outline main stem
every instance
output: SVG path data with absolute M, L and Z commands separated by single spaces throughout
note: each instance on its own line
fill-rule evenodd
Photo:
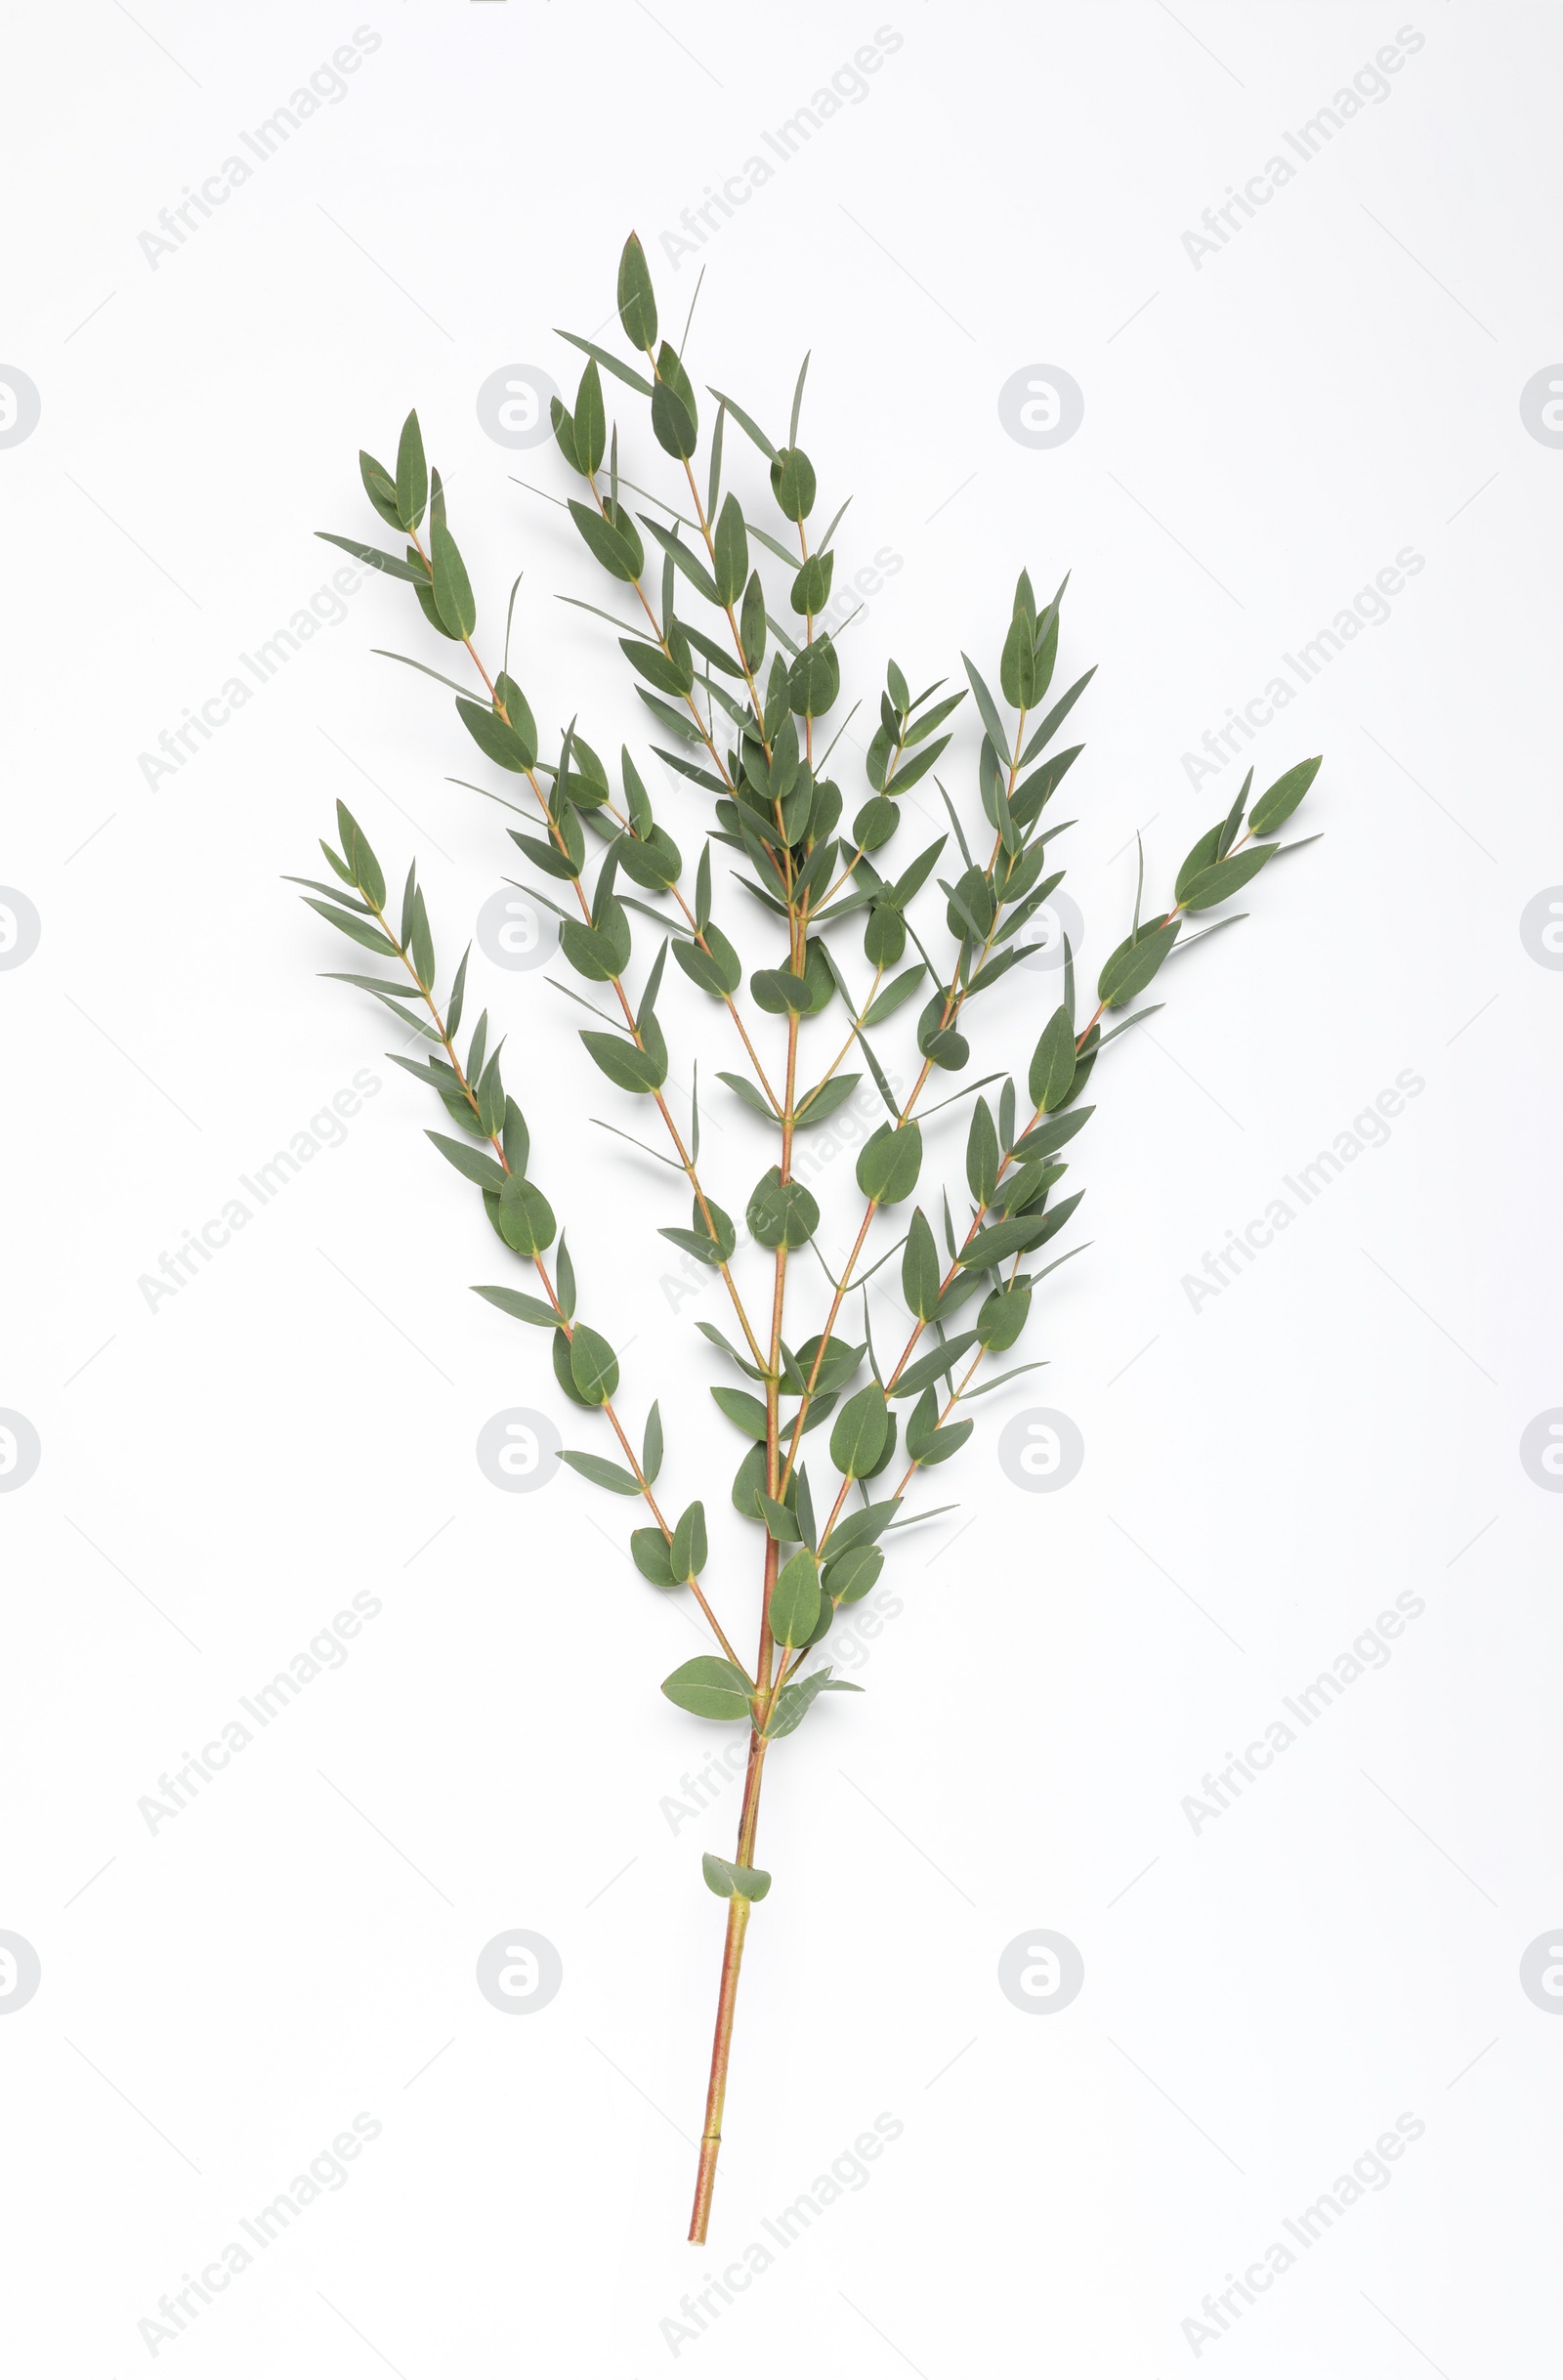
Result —
M 716 2179 L 739 1973 L 750 1907 L 749 1898 L 738 1893 L 730 1898 L 707 2096 L 689 2236 L 690 2243 L 702 2244 L 706 2241 Z M 740 1865 L 751 1865 L 766 1740 L 756 1731 L 751 1734 L 736 1858 Z

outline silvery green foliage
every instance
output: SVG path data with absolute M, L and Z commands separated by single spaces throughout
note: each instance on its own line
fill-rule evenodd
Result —
M 1275 839 L 1321 765 L 1299 762 L 1247 808 L 1251 779 L 1183 861 L 1168 905 L 1134 918 L 1101 969 L 1092 1013 L 1077 1014 L 1072 953 L 1034 1048 L 968 1082 L 981 998 L 1040 944 L 1029 937 L 1061 882 L 1051 806 L 1082 747 L 1058 743 L 1093 671 L 1053 695 L 1064 589 L 1042 603 L 1022 572 L 995 664 L 912 690 L 894 659 L 886 664 L 859 799 L 832 773 L 843 680 L 834 639 L 818 624 L 830 600 L 837 514 L 816 533 L 817 471 L 798 440 L 807 359 L 781 446 L 731 396 L 696 394 L 682 356 L 662 339 L 645 254 L 632 236 L 619 267 L 618 317 L 637 364 L 567 333 L 586 358 L 572 411 L 554 400 L 553 424 L 581 543 L 635 624 L 606 611 L 646 710 L 650 746 L 691 789 L 673 827 L 659 819 L 629 748 L 613 771 L 574 723 L 545 758 L 532 704 L 504 665 L 490 675 L 476 646 L 477 603 L 414 413 L 402 429 L 394 471 L 361 454 L 362 487 L 402 552 L 331 540 L 410 586 L 424 622 L 463 660 L 471 692 L 455 688 L 460 724 L 528 815 L 511 830 L 533 897 L 558 913 L 563 958 L 617 1015 L 578 1034 L 589 1066 L 637 1105 L 688 1188 L 660 1230 L 726 1284 L 733 1334 L 697 1325 L 731 1369 L 711 1393 L 743 1447 L 729 1494 L 756 1533 L 759 1644 L 752 1666 L 736 1652 L 706 1596 L 707 1526 L 701 1502 L 674 1514 L 656 1499 L 663 1436 L 656 1404 L 637 1429 L 618 1411 L 619 1368 L 607 1335 L 582 1314 L 546 1159 L 505 1084 L 486 1014 L 464 1035 L 465 956 L 442 995 L 432 931 L 414 870 L 393 905 L 379 862 L 341 804 L 327 880 L 304 880 L 310 905 L 382 965 L 342 979 L 385 1001 L 428 1045 L 419 1060 L 401 1058 L 445 1111 L 432 1143 L 483 1199 L 506 1261 L 478 1294 L 545 1339 L 561 1393 L 600 1418 L 594 1442 L 562 1458 L 598 1486 L 641 1507 L 629 1550 L 652 1587 L 697 1597 L 715 1647 L 676 1669 L 661 1690 L 687 1713 L 751 1730 L 750 1783 L 736 1863 L 706 1856 L 705 1881 L 744 1914 L 771 1880 L 752 1864 L 753 1792 L 767 1746 L 801 1726 L 822 1692 L 846 1690 L 825 1658 L 836 1612 L 871 1591 L 916 1477 L 959 1452 L 975 1426 L 969 1406 L 1015 1371 L 989 1366 L 1018 1347 L 1082 1192 L 1067 1184 L 1101 1052 L 1150 1006 L 1136 1006 L 1194 919 L 1232 901 L 1285 847 Z M 710 1035 L 729 1056 L 717 1079 L 774 1130 L 774 1159 L 752 1186 L 709 1185 L 699 1164 L 699 1113 L 673 1115 L 662 1006 L 667 956 L 711 1004 Z M 886 1113 L 860 1152 L 846 1269 L 788 1263 L 817 1238 L 821 1211 L 792 1169 L 796 1145 L 868 1079 Z M 847 1297 L 897 1255 L 908 1332 L 894 1354 L 851 1338 Z M 953 1097 L 970 1102 L 963 1183 L 925 1181 L 922 1120 Z M 925 779 L 938 787 L 950 829 L 921 850 L 886 857 L 908 819 L 901 797 Z M 975 783 L 957 802 L 935 774 L 968 699 L 982 732 Z M 636 512 L 605 374 L 644 475 L 647 422 L 674 493 Z M 746 1234 L 769 1257 L 763 1301 L 745 1301 L 733 1264 Z M 715 914 L 713 855 L 741 885 Z M 571 706 L 547 688 L 535 707 L 562 717 Z

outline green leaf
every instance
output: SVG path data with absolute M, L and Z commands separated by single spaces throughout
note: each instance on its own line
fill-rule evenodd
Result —
M 642 513 L 637 518 L 659 546 L 706 601 L 716 605 L 720 602 L 715 583 L 705 566 L 679 537 L 676 531 L 670 531 L 657 522 L 654 516 Z
M 1028 1077 L 1028 1089 L 1034 1108 L 1047 1112 L 1063 1104 L 1074 1081 L 1077 1062 L 1076 1040 L 1072 1018 L 1066 1006 L 1061 1004 L 1042 1031 L 1032 1059 Z
M 491 1154 L 454 1141 L 440 1133 L 429 1131 L 426 1135 L 458 1172 L 484 1189 L 501 1195 L 510 1178 Z
M 1005 1180 L 998 1199 L 1006 1215 L 1021 1213 L 1034 1207 L 1068 1168 L 1039 1157 L 1027 1162 Z
M 560 329 L 557 334 L 580 351 L 593 358 L 600 366 L 642 395 L 649 398 L 653 395 L 652 383 L 625 363 L 585 338 Z
M 759 449 L 773 462 L 777 459 L 777 449 L 766 435 L 743 409 L 730 397 L 712 387 L 709 392 L 733 416 Z
M 1119 1007 L 1146 988 L 1171 951 L 1181 928 L 1181 919 L 1175 915 L 1161 923 L 1140 928 L 1137 938 L 1132 935 L 1115 950 L 1104 964 L 1098 980 L 1098 998 L 1109 1009 Z
M 636 1496 L 641 1492 L 633 1474 L 621 1465 L 597 1455 L 566 1449 L 561 1451 L 560 1460 L 593 1483 L 621 1495 Z
M 825 1594 L 838 1604 L 850 1603 L 861 1599 L 870 1592 L 882 1571 L 884 1558 L 882 1551 L 875 1546 L 861 1544 L 832 1556 L 825 1567 L 823 1584 Z
M 740 503 L 731 491 L 724 501 L 714 527 L 713 541 L 715 556 L 714 577 L 719 602 L 730 608 L 739 603 L 749 576 L 748 543 Z
M 782 1181 L 779 1168 L 773 1167 L 763 1175 L 749 1198 L 745 1216 L 751 1234 L 761 1246 L 773 1250 L 784 1246 L 790 1250 L 802 1247 L 812 1238 L 820 1222 L 819 1205 L 805 1186 L 795 1180 Z
M 703 1504 L 697 1501 L 689 1506 L 674 1528 L 669 1553 L 669 1561 L 674 1578 L 679 1582 L 693 1581 L 704 1569 L 707 1558 L 707 1538 Z
M 729 1261 L 736 1248 L 736 1230 L 730 1217 L 714 1201 L 707 1199 L 705 1205 L 717 1234 L 713 1240 L 698 1196 L 692 1200 L 692 1228 L 687 1231 L 673 1227 L 659 1227 L 659 1234 L 703 1263 L 716 1268 Z
M 698 1656 L 681 1666 L 660 1683 L 662 1695 L 684 1710 L 713 1721 L 747 1721 L 751 1718 L 750 1681 L 735 1664 L 714 1656 Z
M 583 1030 L 579 1038 L 602 1072 L 618 1086 L 633 1093 L 646 1094 L 658 1090 L 666 1079 L 666 1060 L 659 1060 L 651 1050 L 638 1048 L 615 1035 Z
M 1055 1116 L 1021 1137 L 1010 1154 L 1013 1159 L 1020 1162 L 1050 1157 L 1078 1131 L 1094 1113 L 1094 1107 L 1083 1107 Z
M 336 811 L 339 833 L 346 862 L 354 883 L 374 908 L 383 910 L 386 902 L 386 886 L 383 871 L 361 828 L 343 802 L 337 800 Z
M 1005 699 L 1013 707 L 1029 709 L 1034 700 L 1037 672 L 1032 621 L 1024 612 L 1018 611 L 1012 618 L 1000 659 L 1000 686 Z M 995 750 L 1004 751 L 1004 744 L 995 743 Z
M 724 1415 L 753 1441 L 765 1441 L 768 1431 L 768 1417 L 766 1405 L 749 1393 L 723 1385 L 714 1385 L 709 1389 L 712 1398 Z
M 693 667 L 687 661 L 682 665 L 655 647 L 642 640 L 625 637 L 620 639 L 620 649 L 633 667 L 660 692 L 680 698 L 688 694 L 694 683 Z
M 655 362 L 656 379 L 652 401 L 652 424 L 657 442 L 671 456 L 686 461 L 695 454 L 698 442 L 697 401 L 685 368 L 672 347 L 664 339 Z
M 992 1204 L 996 1188 L 1000 1157 L 998 1138 L 992 1112 L 985 1099 L 979 1098 L 974 1104 L 968 1135 L 966 1155 L 966 1170 L 969 1189 L 980 1210 Z
M 807 1642 L 819 1621 L 821 1597 L 817 1557 L 805 1548 L 793 1555 L 781 1569 L 771 1594 L 768 1608 L 770 1627 L 777 1643 L 792 1650 Z
M 873 1541 L 893 1522 L 901 1502 L 899 1497 L 866 1507 L 836 1524 L 829 1541 L 832 1555 L 838 1557 L 848 1550 Z
M 716 999 L 727 997 L 737 990 L 741 980 L 741 963 L 729 941 L 709 920 L 703 930 L 704 950 L 697 944 L 675 940 L 672 947 L 675 959 L 687 976 L 702 990 Z
M 739 1478 L 752 1483 L 749 1488 L 749 1509 L 765 1523 L 769 1537 L 779 1543 L 796 1543 L 804 1536 L 803 1524 L 793 1505 L 778 1503 L 766 1493 L 762 1483 L 766 1473 L 766 1449 L 753 1447 L 739 1469 Z M 745 1509 L 736 1479 L 734 1501 L 740 1510 Z
M 514 1173 L 506 1174 L 499 1192 L 499 1229 L 507 1244 L 524 1256 L 534 1257 L 550 1247 L 557 1233 L 557 1223 L 549 1202 L 539 1188 Z
M 1095 674 L 1094 665 L 1075 683 L 1049 711 L 1028 742 L 1022 754 L 1022 766 L 1028 765 L 1045 746 Z
M 773 491 L 780 508 L 790 522 L 801 523 L 812 511 L 817 491 L 816 475 L 807 454 L 790 444 L 774 457 L 770 475 Z
M 402 526 L 397 503 L 397 489 L 395 480 L 378 461 L 364 450 L 360 450 L 359 459 L 362 483 L 370 501 L 380 518 L 395 530 Z
M 419 988 L 413 983 L 400 983 L 343 971 L 321 970 L 322 979 L 342 981 L 383 997 L 396 1014 L 405 1014 L 402 1003 L 419 998 Z M 415 1022 L 416 1018 L 408 1017 L 407 1022 Z
M 420 566 L 410 565 L 382 550 L 364 545 L 358 541 L 330 532 L 316 532 L 317 536 L 339 547 L 366 566 L 380 571 L 391 576 L 412 583 L 422 592 L 427 591 L 429 584 L 428 573 Z
M 781 1689 L 765 1731 L 767 1740 L 774 1740 L 795 1730 L 822 1690 L 860 1692 L 864 1690 L 844 1680 L 834 1679 L 828 1667 L 801 1679 L 790 1680 Z
M 874 1381 L 851 1397 L 833 1422 L 829 1442 L 831 1461 L 845 1477 L 870 1476 L 878 1464 L 891 1424 L 882 1387 Z
M 767 617 L 763 586 L 758 571 L 750 574 L 744 593 L 739 619 L 739 633 L 745 660 L 751 672 L 757 672 L 761 666 L 766 647 Z
M 955 1364 L 977 1342 L 975 1332 L 968 1331 L 957 1335 L 908 1366 L 888 1393 L 897 1400 L 918 1395 L 934 1381 L 950 1374 Z
M 917 1030 L 917 1041 L 920 1052 L 941 1069 L 960 1071 L 969 1060 L 969 1043 L 964 1036 L 953 1028 L 943 1023 L 947 995 L 937 990 L 919 1016 Z
M 600 469 L 607 441 L 607 425 L 599 368 L 594 360 L 589 360 L 581 375 L 572 426 L 573 459 L 581 474 L 589 478 Z
M 556 396 L 550 399 L 550 416 L 557 444 L 570 468 L 584 476 L 576 443 L 574 425 L 570 415 L 561 399 Z
M 628 952 L 622 953 L 609 936 L 569 917 L 562 919 L 559 931 L 560 947 L 571 967 L 589 981 L 611 981 L 621 972 Z
M 759 970 L 750 977 L 749 988 L 757 1005 L 767 1013 L 780 1015 L 789 1012 L 808 1013 L 814 1004 L 814 989 L 803 976 L 795 975 L 788 969 Z
M 922 1323 L 931 1321 L 937 1308 L 943 1276 L 931 1226 L 919 1206 L 911 1218 L 903 1255 L 902 1274 L 903 1295 L 909 1311 Z
M 984 726 L 996 755 L 1007 756 L 1010 749 L 1010 740 L 997 706 L 987 685 L 968 657 L 963 653 L 961 657 Z
M 535 736 L 529 741 L 513 722 L 501 717 L 495 708 L 465 697 L 458 697 L 456 707 L 471 736 L 486 756 L 509 772 L 525 774 L 534 767 L 536 759 Z
M 439 520 L 431 523 L 431 553 L 434 567 L 433 591 L 435 606 L 444 626 L 453 636 L 470 637 L 476 624 L 476 607 L 468 575 L 458 549 L 447 529 Z
M 504 1287 L 473 1285 L 476 1294 L 513 1317 L 539 1327 L 557 1328 L 558 1318 L 552 1307 L 541 1299 Z
M 1274 783 L 1260 797 L 1249 814 L 1249 828 L 1253 834 L 1263 836 L 1274 832 L 1296 809 L 1308 791 L 1322 764 L 1322 755 L 1297 763 Z
M 1020 1336 L 1028 1317 L 1033 1287 L 1029 1280 L 1019 1280 L 1012 1284 L 1003 1285 L 990 1294 L 979 1310 L 975 1327 L 979 1342 L 987 1352 L 1003 1352 L 1012 1346 Z
M 612 1397 L 618 1383 L 618 1364 L 612 1347 L 602 1336 L 583 1324 L 576 1324 L 570 1342 L 570 1370 L 577 1391 L 587 1403 L 600 1406 Z
M 413 897 L 413 913 L 410 955 L 419 983 L 426 990 L 432 990 L 435 981 L 436 965 L 433 941 L 421 889 L 415 889 Z
M 1224 829 L 1219 821 L 1202 836 L 1188 854 L 1179 870 L 1174 886 L 1175 901 L 1181 905 L 1189 885 L 1213 866 L 1220 855 L 1220 846 Z
M 654 1400 L 645 1426 L 641 1466 L 643 1474 L 649 1483 L 655 1483 L 660 1469 L 664 1452 L 662 1427 L 657 1400 Z
M 308 897 L 305 904 L 359 945 L 381 956 L 399 956 L 396 945 L 370 920 L 329 906 L 319 900 Z
M 724 1860 L 709 1852 L 702 1854 L 702 1874 L 709 1889 L 719 1896 L 753 1901 L 762 1899 L 770 1890 L 772 1879 L 769 1872 Z
M 793 712 L 812 719 L 821 717 L 834 705 L 840 691 L 840 667 L 831 638 L 824 633 L 800 651 L 790 670 L 788 680 L 788 699 Z
M 862 1021 L 866 1025 L 876 1025 L 882 1022 L 916 992 L 925 973 L 923 963 L 919 960 L 885 986 L 875 998 L 866 1012 Z
M 409 412 L 401 431 L 399 446 L 396 480 L 396 513 L 401 526 L 409 532 L 418 527 L 426 509 L 429 487 L 427 464 L 417 414 L 415 410 Z
M 1246 849 L 1203 870 L 1180 892 L 1181 905 L 1188 913 L 1198 913 L 1218 905 L 1234 895 L 1255 876 L 1277 853 L 1278 845 L 1261 845 Z
M 922 1393 L 908 1426 L 907 1451 L 911 1461 L 920 1467 L 932 1467 L 956 1453 L 972 1433 L 974 1424 L 966 1421 L 943 1427 L 939 1425 L 939 1396 L 936 1388 L 930 1387 Z
M 417 603 L 427 622 L 437 633 L 450 641 L 461 641 L 459 634 L 445 625 L 436 606 L 431 585 L 425 580 L 419 579 L 414 588 Z
M 659 1589 L 669 1590 L 684 1583 L 673 1574 L 667 1544 L 658 1528 L 649 1527 L 632 1532 L 630 1543 L 633 1560 L 643 1576 Z
M 877 1127 L 861 1149 L 856 1168 L 856 1181 L 866 1197 L 884 1207 L 896 1205 L 911 1194 L 919 1177 L 922 1156 L 921 1126 L 913 1119 L 897 1126 L 888 1123 Z
M 807 1093 L 797 1102 L 794 1119 L 794 1129 L 805 1129 L 820 1124 L 852 1097 L 863 1077 L 857 1074 L 833 1076 Z
M 606 508 L 609 518 L 576 499 L 570 499 L 568 507 L 583 539 L 596 559 L 617 579 L 631 584 L 638 580 L 644 569 L 644 550 L 638 532 L 628 515 L 611 505 Z
M 812 554 L 796 572 L 789 594 L 790 607 L 795 614 L 805 617 L 823 613 L 828 604 L 833 574 L 834 555 L 828 551 Z
M 657 316 L 651 276 L 644 249 L 633 231 L 624 244 L 619 263 L 617 280 L 617 310 L 625 335 L 632 346 L 649 354 L 656 343 Z
M 774 1111 L 758 1087 L 744 1078 L 719 1070 L 716 1078 L 732 1090 L 746 1106 L 770 1122 L 775 1123 L 777 1119 Z
M 994 1265 L 1020 1251 L 1039 1244 L 1058 1227 L 1052 1214 L 1020 1213 L 986 1227 L 976 1233 L 956 1257 L 960 1269 L 981 1271 Z
M 665 891 L 677 880 L 683 871 L 683 861 L 677 847 L 660 828 L 654 827 L 647 840 L 639 840 L 621 835 L 617 847 L 619 865 L 632 880 L 651 891 Z
M 1253 773 L 1251 765 L 1245 777 L 1221 829 L 1214 857 L 1224 858 L 1230 850 L 1242 822 L 1252 781 Z
M 575 1385 L 570 1364 L 570 1343 L 563 1329 L 556 1329 L 553 1339 L 552 1358 L 556 1379 L 565 1395 L 576 1406 L 587 1407 L 588 1401 Z

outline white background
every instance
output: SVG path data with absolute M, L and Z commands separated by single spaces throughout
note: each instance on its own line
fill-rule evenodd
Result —
M 925 1499 L 962 1508 L 898 1546 L 857 1675 L 770 1763 L 753 1921 L 709 2251 L 684 2245 L 722 1924 L 697 1853 L 730 1848 L 737 1790 L 675 1834 L 660 1805 L 718 1734 L 657 1694 L 663 1673 L 699 1648 L 620 1552 L 627 1508 L 565 1472 L 530 1497 L 500 1494 L 475 1461 L 479 1428 L 503 1407 L 550 1414 L 578 1443 L 541 1344 L 468 1296 L 495 1243 L 421 1136 L 432 1103 L 383 1060 L 387 1026 L 317 970 L 353 964 L 283 883 L 348 799 L 398 877 L 415 853 L 447 963 L 510 848 L 446 697 L 372 645 L 446 664 L 402 588 L 371 583 L 172 776 L 138 760 L 329 579 L 313 529 L 378 536 L 355 450 L 393 455 L 414 402 L 444 474 L 488 650 L 518 568 L 516 664 L 546 735 L 576 709 L 599 748 L 647 735 L 608 635 L 555 592 L 603 598 L 564 514 L 560 458 L 484 436 L 475 392 L 492 370 L 530 362 L 574 385 L 557 323 L 597 331 L 638 226 L 676 337 L 697 276 L 657 239 L 875 32 L 870 15 L 612 4 L 587 16 L 529 0 L 374 0 L 380 47 L 174 254 L 149 263 L 138 236 L 288 99 L 357 21 L 319 6 L 108 1 L 12 24 L 1 356 L 43 399 L 34 433 L 0 454 L 8 699 L 3 878 L 36 905 L 37 953 L 0 984 L 8 1069 L 6 1332 L 0 1389 L 43 1460 L 3 1499 L 4 1926 L 42 1962 L 41 1987 L 0 2026 L 7 2362 L 75 2380 L 130 2374 L 150 2359 L 137 2325 L 365 2110 L 383 2127 L 338 2190 L 152 2359 L 212 2376 L 993 2370 L 1150 2380 L 1195 2361 L 1265 2379 L 1532 2369 L 1554 2331 L 1556 2075 L 1562 2026 L 1518 1984 L 1525 1946 L 1560 1920 L 1556 1840 L 1557 1512 L 1523 1470 L 1518 1435 L 1560 1398 L 1548 1084 L 1559 978 L 1526 954 L 1519 916 L 1562 875 L 1556 829 L 1557 452 L 1526 434 L 1519 392 L 1560 355 L 1555 12 L 1421 0 L 1421 47 L 1292 184 L 1196 270 L 1181 238 L 1398 33 L 1393 12 L 1309 7 L 954 8 L 904 0 L 902 47 L 704 250 L 692 364 L 780 428 L 807 346 L 804 434 L 853 571 L 881 546 L 903 563 L 843 644 L 850 693 L 872 698 L 893 651 L 914 683 L 996 657 L 1015 573 L 1073 571 L 1060 685 L 1091 661 L 1069 885 L 1087 919 L 1088 969 L 1123 932 L 1142 827 L 1153 885 L 1228 803 L 1237 766 L 1194 792 L 1179 761 L 1408 546 L 1425 559 L 1388 617 L 1361 633 L 1264 729 L 1261 786 L 1297 756 L 1327 761 L 1299 825 L 1328 837 L 1255 887 L 1249 922 L 1163 979 L 1168 1004 L 1108 1060 L 1079 1151 L 1091 1251 L 1058 1277 L 1024 1352 L 1035 1374 L 977 1408 L 979 1436 Z M 510 1035 L 536 1171 L 568 1213 L 584 1309 L 623 1346 L 626 1412 L 659 1390 L 673 1503 L 703 1493 L 719 1532 L 711 1577 L 748 1641 L 756 1542 L 730 1511 L 728 1427 L 655 1221 L 685 1221 L 666 1176 L 590 1126 L 629 1104 L 591 1076 L 542 971 L 474 981 Z M 360 1591 L 382 1600 L 342 1666 L 153 1835 L 137 1803 Z M 1405 2112 L 1425 2134 L 1298 2264 L 1198 2355 L 1181 2325 Z M 1215 1821 L 1180 1807 L 1400 1594 L 1426 1605 L 1394 1649 Z M 1182 1281 L 1407 1069 L 1426 1089 L 1219 1297 L 1193 1308 Z M 704 2336 L 660 2328 L 883 2111 L 905 2128 Z M 368 1066 L 384 1087 L 176 1296 L 137 1287 Z M 997 1428 L 1044 1402 L 1071 1414 L 1087 1459 L 1053 1496 L 1021 1493 L 998 1467 Z M 525 1925 L 558 1945 L 565 1981 L 549 2008 L 508 2019 L 479 1994 L 480 1948 Z M 1034 2017 L 1001 1995 L 999 1953 L 1036 1927 L 1079 1945 L 1086 1985 L 1071 2008 Z M 1016 370 L 1052 363 L 1085 397 L 1068 444 L 1035 452 L 1005 436 L 996 392 Z M 739 1213 L 766 1157 L 731 1102 L 707 1104 L 713 1189 Z M 978 1057 L 1020 1063 L 1055 980 L 1021 973 L 983 1019 Z M 680 979 L 664 997 L 678 1075 L 710 1011 Z M 856 1199 L 844 1157 L 823 1190 L 835 1252 Z M 652 780 L 688 852 L 700 798 Z M 626 468 L 666 468 L 626 409 Z M 958 1185 L 961 1124 L 928 1135 Z

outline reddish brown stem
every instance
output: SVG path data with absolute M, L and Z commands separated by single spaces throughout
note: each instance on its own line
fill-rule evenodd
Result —
M 689 2236 L 692 2244 L 705 2243 L 715 2187 L 739 1973 L 750 1906 L 748 1898 L 734 1894 L 729 1905 L 706 2105 Z M 756 1732 L 751 1734 L 736 1858 L 740 1865 L 751 1865 L 766 1740 Z

